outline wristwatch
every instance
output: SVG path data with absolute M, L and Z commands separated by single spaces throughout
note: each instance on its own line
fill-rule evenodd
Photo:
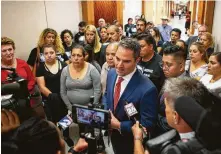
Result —
M 75 154 L 79 154 L 79 152 L 76 152 L 73 148 L 72 146 L 68 151 L 68 153 Z

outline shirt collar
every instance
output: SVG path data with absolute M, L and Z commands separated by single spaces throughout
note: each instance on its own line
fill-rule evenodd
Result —
M 195 137 L 195 132 L 191 131 L 193 132 L 183 133 L 179 133 L 181 140 L 184 139 L 191 139 Z
M 182 77 L 186 76 L 186 71 L 185 71 L 179 76 L 177 77 Z
M 152 58 L 147 61 L 143 61 L 141 58 L 141 62 L 146 63 L 151 63 L 151 62 L 154 58 L 156 55 L 155 51 L 153 51 L 154 53 L 152 57 L 150 57 Z
M 136 70 L 136 66 L 135 68 L 132 72 L 125 76 L 122 76 L 122 78 L 128 82 L 129 82 L 132 77 L 134 74 Z M 118 78 L 120 77 L 119 75 Z

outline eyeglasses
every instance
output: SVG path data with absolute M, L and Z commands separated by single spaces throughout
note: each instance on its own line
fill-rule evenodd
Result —
M 174 65 L 170 63 L 166 63 L 160 62 L 160 64 L 159 62 L 160 66 L 162 69 L 165 68 L 165 70 L 168 70 Z

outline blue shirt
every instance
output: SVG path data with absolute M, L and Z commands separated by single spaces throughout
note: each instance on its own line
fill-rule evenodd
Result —
M 161 25 L 159 26 L 158 27 L 158 28 L 160 32 L 164 42 L 171 40 L 170 39 L 170 33 L 172 29 L 173 28 L 169 25 Z

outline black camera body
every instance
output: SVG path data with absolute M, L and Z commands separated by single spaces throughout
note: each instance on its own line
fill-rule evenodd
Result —
M 170 146 L 177 142 L 180 138 L 178 132 L 174 129 L 171 130 L 155 138 L 148 140 L 145 144 L 145 145 L 150 153 L 153 154 L 159 154 L 164 150 L 168 148 Z
M 18 76 L 14 68 L 0 68 L 3 70 L 8 70 L 12 71 L 12 73 L 8 75 L 7 82 L 8 83 L 2 83 L 1 92 L 2 99 L 1 100 L 1 108 L 7 109 L 8 110 L 12 110 L 16 112 L 18 114 L 20 121 L 23 121 L 27 119 L 31 116 L 32 113 L 30 105 L 30 95 L 27 86 L 27 80 L 24 79 Z

